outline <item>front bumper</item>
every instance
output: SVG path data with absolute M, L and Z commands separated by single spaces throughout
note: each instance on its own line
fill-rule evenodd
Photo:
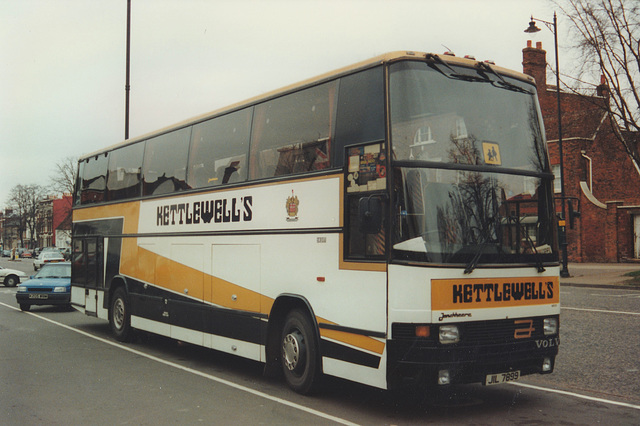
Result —
M 519 371 L 521 376 L 533 374 L 548 374 L 553 372 L 555 359 L 558 353 L 559 335 L 545 336 L 542 331 L 542 318 L 534 319 L 534 331 L 529 338 L 514 338 L 513 321 L 490 321 L 471 323 L 460 323 L 462 339 L 459 343 L 446 345 L 441 344 L 434 340 L 403 337 L 387 340 L 388 358 L 387 380 L 389 387 L 397 387 L 405 385 L 434 385 L 438 383 L 438 378 L 440 370 L 448 370 L 449 384 L 484 383 L 487 375 Z M 543 369 L 545 358 L 550 365 Z

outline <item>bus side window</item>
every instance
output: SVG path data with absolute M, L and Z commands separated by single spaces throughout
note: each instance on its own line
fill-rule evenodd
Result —
M 190 136 L 191 136 L 191 127 L 187 127 L 147 140 L 144 156 L 143 167 L 143 195 L 154 195 L 171 193 L 188 189 L 186 182 L 186 168 Z
M 250 130 L 253 113 L 253 108 L 249 108 L 238 111 L 197 124 L 193 128 L 189 157 L 187 182 L 191 188 L 201 188 L 245 181 L 247 176 L 246 160 L 248 151 Z
M 135 144 L 119 148 L 111 152 L 109 160 L 109 165 L 107 181 L 107 201 L 120 200 L 138 197 L 140 196 L 141 167 L 144 149 L 144 143 L 137 143 Z
M 334 166 L 342 167 L 345 161 L 344 157 L 345 147 L 350 145 L 377 141 L 385 139 L 384 78 L 383 70 L 381 66 L 343 77 L 340 80 L 335 129 L 335 143 L 333 147 Z
M 104 201 L 104 197 L 106 185 L 108 154 L 107 153 L 88 158 L 83 168 L 83 175 L 81 185 L 80 203 L 83 204 L 99 203 Z
M 303 173 L 330 167 L 332 123 L 334 119 L 337 83 L 333 81 L 257 105 L 252 132 L 250 179 L 257 179 Z

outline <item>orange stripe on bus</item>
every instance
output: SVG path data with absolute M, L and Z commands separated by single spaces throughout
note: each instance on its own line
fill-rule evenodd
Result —
M 355 347 L 379 354 L 383 354 L 385 343 L 369 337 L 361 335 L 335 330 L 320 328 L 320 335 L 323 337 L 328 338 L 348 344 Z
M 123 203 L 92 207 L 73 210 L 73 223 L 77 222 L 90 220 L 94 220 L 124 217 L 124 226 L 123 233 L 128 234 L 134 234 L 138 232 L 138 227 L 140 204 L 138 201 Z

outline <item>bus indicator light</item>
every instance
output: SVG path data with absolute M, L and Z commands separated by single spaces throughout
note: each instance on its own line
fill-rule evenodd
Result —
M 415 329 L 415 333 L 416 337 L 419 337 L 426 338 L 430 337 L 430 327 L 426 325 L 417 325 Z

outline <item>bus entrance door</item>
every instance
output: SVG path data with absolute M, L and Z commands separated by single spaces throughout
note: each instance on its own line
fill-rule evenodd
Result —
M 75 285 L 80 285 L 84 286 L 84 305 L 85 313 L 89 315 L 97 316 L 99 307 L 101 306 L 98 302 L 100 290 L 104 290 L 104 240 L 100 237 L 89 237 L 91 238 L 76 239 L 74 242 L 74 254 L 72 279 Z M 73 301 L 77 304 L 77 299 Z

